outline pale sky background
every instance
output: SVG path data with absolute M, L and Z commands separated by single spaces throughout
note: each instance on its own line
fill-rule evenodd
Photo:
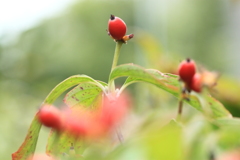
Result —
M 69 5 L 76 1 L 77 0 L 0 0 L 0 37 L 6 35 L 12 34 L 16 34 L 22 31 L 32 27 L 36 25 L 40 22 L 45 19 L 53 16 L 67 8 Z

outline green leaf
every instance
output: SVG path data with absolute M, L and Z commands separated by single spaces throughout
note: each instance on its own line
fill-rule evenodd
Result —
M 173 121 L 171 121 L 171 122 L 163 127 L 161 127 L 156 123 L 149 126 L 145 126 L 144 130 L 143 130 L 134 136 L 133 136 L 131 140 L 125 142 L 124 145 L 121 145 L 113 150 L 112 152 L 105 157 L 105 159 L 116 159 L 116 154 L 119 160 L 120 159 L 129 159 L 164 160 L 183 160 L 184 158 L 183 145 L 183 131 L 179 124 L 178 124 Z
M 208 95 L 204 96 L 204 97 L 206 101 L 207 101 L 211 111 L 210 116 L 216 119 L 217 118 L 231 118 L 232 116 L 228 110 L 224 107 L 222 103 L 221 103 L 213 97 L 211 95 Z
M 184 140 L 186 141 L 185 142 L 186 150 L 187 150 L 186 155 L 187 155 L 185 159 L 189 159 L 200 160 L 207 159 L 211 160 L 209 158 L 210 153 L 213 152 L 216 147 L 216 145 L 217 137 L 218 137 L 216 132 L 214 132 L 215 126 L 214 126 L 206 119 L 200 119 L 196 118 L 199 120 L 196 120 L 196 119 L 192 121 L 185 126 L 184 125 L 185 132 L 185 136 L 183 136 L 188 138 Z
M 76 76 L 72 76 L 66 79 L 57 85 L 49 94 L 46 98 L 42 105 L 42 106 L 46 104 L 51 104 L 64 92 L 68 89 L 77 85 L 81 83 L 93 83 L 103 90 L 104 93 L 105 89 L 103 85 L 101 84 L 105 84 L 103 82 L 99 82 L 95 80 L 88 76 L 84 75 L 74 75 Z M 38 121 L 37 116 L 37 114 L 36 114 L 31 124 L 26 137 L 24 141 L 18 150 L 18 151 L 12 154 L 12 159 L 15 160 L 26 160 L 27 157 L 33 154 L 34 154 L 38 138 L 40 129 L 41 129 L 41 125 Z M 62 145 L 58 148 L 61 149 Z
M 69 107 L 85 107 L 90 109 L 94 109 L 99 106 L 99 103 L 101 103 L 103 90 L 105 89 L 104 87 L 108 85 L 105 83 L 100 81 L 96 81 L 87 76 L 82 76 L 81 83 L 76 87 L 66 94 L 64 101 Z M 59 142 L 57 142 L 57 148 L 58 146 L 57 154 L 61 154 L 64 153 L 68 154 L 70 150 L 71 147 L 75 146 L 74 148 L 76 153 L 78 154 L 82 154 L 85 145 L 83 144 L 82 140 L 77 140 L 66 133 L 59 135 L 58 136 L 56 131 L 51 131 L 53 132 L 49 135 L 47 149 L 47 153 L 51 154 L 54 149 L 56 146 L 54 139 L 59 138 Z
M 92 83 L 81 83 L 76 87 L 66 94 L 64 101 L 69 107 L 82 107 L 90 109 L 96 109 L 102 101 L 102 92 L 101 88 L 97 85 Z M 84 149 L 85 145 L 81 139 L 76 139 L 70 135 L 66 133 L 64 133 L 60 135 L 58 135 L 56 131 L 52 130 L 51 134 L 49 135 L 47 148 L 47 152 L 48 154 L 52 154 L 56 147 L 56 143 L 54 139 L 59 138 L 59 140 L 57 144 L 58 149 L 56 154 L 63 154 L 61 153 L 70 154 L 70 147 L 74 147 L 76 153 L 81 155 L 85 148 Z M 102 84 L 106 86 L 106 84 L 102 83 Z
M 46 149 L 47 154 L 52 155 L 56 154 L 59 155 L 63 155 L 63 156 L 67 154 L 67 155 L 71 155 L 73 151 L 77 154 L 81 155 L 85 149 L 86 146 L 84 144 L 83 139 L 77 138 L 74 137 L 69 135 L 69 134 L 65 132 L 58 135 L 58 133 L 53 130 L 52 129 L 48 139 L 48 143 Z M 57 141 L 57 143 L 56 142 L 56 138 L 58 138 Z M 57 151 L 56 148 L 56 146 L 57 147 Z M 55 145 L 57 144 L 57 146 Z
M 147 156 L 146 159 L 155 159 L 176 160 L 180 160 L 184 159 L 183 156 L 183 150 L 182 133 L 182 129 L 175 124 L 169 124 L 160 129 L 150 130 L 149 129 L 149 133 L 142 137 L 141 141 L 139 144 L 142 148 L 143 146 L 143 151 L 141 152 L 145 152 L 146 156 Z
M 231 127 L 238 128 L 240 131 L 240 118 L 221 118 L 214 120 L 213 123 L 221 127 L 221 126 L 224 127 Z
M 85 108 L 96 109 L 94 108 L 98 107 L 101 102 L 102 96 L 102 90 L 97 85 L 89 83 L 82 83 L 73 89 L 69 92 L 67 94 L 64 99 L 64 101 L 68 106 L 73 107 L 77 107 L 81 106 Z
M 151 69 L 145 69 L 139 66 L 132 64 L 126 64 L 118 66 L 110 73 L 109 81 L 112 81 L 117 78 L 122 77 L 128 77 L 120 91 L 120 93 L 129 85 L 136 82 L 146 82 L 154 85 L 170 93 L 176 97 L 180 99 L 180 84 L 178 80 L 180 78 L 176 75 L 168 74 L 164 74 L 157 70 Z M 231 117 L 231 115 L 224 107 L 221 103 L 212 97 L 208 95 L 205 99 L 208 104 L 210 105 L 210 109 L 212 113 L 211 117 L 214 118 Z M 192 95 L 191 94 L 189 98 L 190 99 L 189 101 L 185 100 L 185 102 L 189 104 L 196 109 L 206 114 L 202 107 L 202 106 L 199 100 L 196 96 Z
M 129 85 L 136 82 L 147 82 L 155 85 L 163 89 L 176 96 L 179 96 L 179 80 L 178 82 L 179 77 L 175 75 L 168 74 L 164 74 L 157 70 L 151 69 L 145 69 L 135 65 L 129 64 L 128 66 L 128 64 L 125 66 L 121 66 L 120 70 L 113 74 L 115 74 L 113 78 L 118 78 L 119 75 L 124 76 L 129 76 L 125 82 L 123 86 L 123 88 L 125 88 Z M 120 74 L 118 73 L 123 72 Z
M 160 88 L 161 88 L 176 96 L 179 96 L 179 84 L 177 81 L 177 79 L 164 74 L 156 70 L 147 70 L 139 66 L 132 64 L 126 64 L 118 66 L 111 72 L 110 77 L 110 81 L 120 77 L 125 77 L 127 76 L 128 78 L 124 84 L 123 87 L 124 88 L 129 85 L 136 82 L 145 82 L 153 84 Z
M 220 150 L 234 150 L 240 146 L 240 137 L 239 139 L 240 131 L 240 119 L 238 118 L 220 118 L 212 121 L 212 123 L 218 126 L 219 126 L 218 132 L 217 138 L 218 136 L 218 147 L 222 149 Z
M 45 100 L 44 103 L 51 104 L 65 91 L 68 89 L 81 83 L 93 83 L 98 86 L 98 87 L 102 89 L 102 91 L 105 91 L 105 89 L 103 85 L 102 86 L 103 82 L 99 82 L 95 80 L 88 76 L 84 75 L 76 75 L 68 78 L 56 86 L 50 93 Z
M 154 85 L 170 93 L 176 97 L 180 98 L 180 90 L 179 77 L 176 75 L 168 74 L 164 74 L 157 70 L 151 69 L 145 69 L 139 66 L 132 64 L 125 64 L 117 67 L 113 70 L 110 76 L 110 81 L 120 77 L 128 76 L 128 77 L 125 82 L 120 91 L 121 92 L 129 85 L 138 82 L 146 82 Z M 189 101 L 184 101 L 194 107 L 196 109 L 202 112 L 203 110 L 201 105 L 200 102 L 196 96 L 190 95 Z
M 189 100 L 184 100 L 184 101 L 199 111 L 203 112 L 204 114 L 204 111 L 201 104 L 199 100 L 196 96 L 192 95 L 189 95 Z
M 26 137 L 24 141 L 20 147 L 16 152 L 12 154 L 12 160 L 25 160 L 31 155 L 35 152 L 35 150 L 38 138 L 39 132 L 41 128 L 41 124 L 40 124 L 35 116 L 31 124 Z

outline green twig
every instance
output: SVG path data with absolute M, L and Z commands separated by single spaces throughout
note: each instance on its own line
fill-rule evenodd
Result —
M 112 66 L 111 71 L 112 72 L 113 70 L 117 65 L 120 53 L 120 50 L 122 46 L 123 42 L 124 41 L 117 41 L 116 44 L 114 55 Z M 114 93 L 115 91 L 115 85 L 114 80 L 110 81 L 109 82 L 109 89 L 110 93 Z

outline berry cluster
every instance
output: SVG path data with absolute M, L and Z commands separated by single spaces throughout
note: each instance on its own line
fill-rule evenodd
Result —
M 134 35 L 133 34 L 127 35 L 125 35 L 127 30 L 127 27 L 124 21 L 120 18 L 113 15 L 110 15 L 110 18 L 108 22 L 108 35 L 112 37 L 115 41 L 123 41 L 125 43 L 132 38 L 133 38 Z
M 178 69 L 178 73 L 180 77 L 180 78 L 185 84 L 185 88 L 190 92 L 192 90 L 196 92 L 201 92 L 202 86 L 202 78 L 201 74 L 197 73 L 196 72 L 196 65 L 194 61 L 188 58 L 187 59 L 181 62 Z
M 111 99 L 104 97 L 102 107 L 101 105 L 97 111 L 91 111 L 75 108 L 68 110 L 61 111 L 56 108 L 52 106 L 46 105 L 41 108 L 38 113 L 38 119 L 40 123 L 47 127 L 53 128 L 59 132 L 66 131 L 71 135 L 76 136 L 95 138 L 101 137 L 105 135 L 109 131 L 121 120 L 127 111 L 129 104 L 129 100 L 128 102 L 129 97 L 124 94 L 119 97 L 111 96 Z

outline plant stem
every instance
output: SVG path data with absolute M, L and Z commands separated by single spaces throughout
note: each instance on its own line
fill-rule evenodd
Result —
M 179 102 L 178 110 L 178 114 L 177 119 L 179 119 L 180 121 L 182 112 L 183 105 L 183 101 L 182 98 Z
M 117 66 L 118 60 L 120 54 L 120 50 L 122 46 L 123 42 L 121 41 L 117 41 L 116 44 L 114 55 L 112 66 L 111 71 L 111 73 L 116 66 Z M 110 93 L 116 92 L 115 91 L 115 85 L 114 81 L 115 80 L 109 82 L 109 89 Z
M 112 72 L 117 65 L 120 53 L 120 48 L 121 50 L 122 44 L 125 42 L 121 41 L 117 41 L 116 44 L 114 55 L 112 66 L 110 75 L 112 75 L 111 74 Z M 109 93 L 111 94 L 115 94 L 115 84 L 114 80 L 111 80 L 110 82 L 110 76 L 109 77 L 109 83 L 108 81 Z M 116 129 L 116 133 L 119 141 L 121 143 L 123 143 L 123 137 L 119 128 L 118 127 L 114 128 Z
M 119 127 L 116 127 L 116 131 L 117 137 L 120 143 L 122 144 L 124 140 L 123 136 Z
M 123 42 L 121 41 L 117 41 L 116 44 L 114 55 L 114 57 L 112 65 L 111 71 L 117 66 L 118 60 L 120 54 L 120 50 L 122 46 Z
M 182 111 L 183 101 L 181 99 L 179 102 L 178 114 L 181 115 Z

